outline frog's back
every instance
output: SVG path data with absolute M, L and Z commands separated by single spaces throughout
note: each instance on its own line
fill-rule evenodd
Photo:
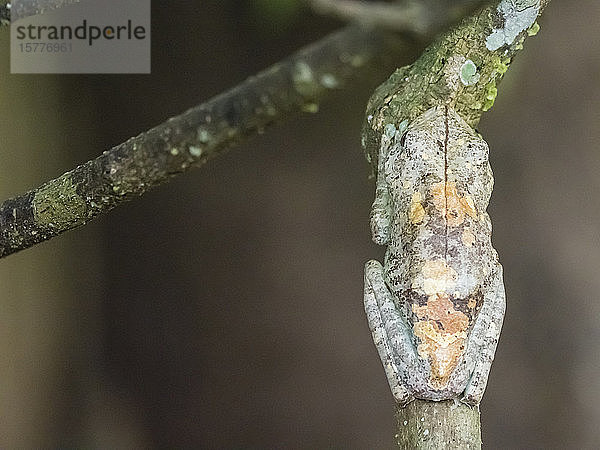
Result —
M 495 268 L 480 262 L 496 260 L 490 240 L 491 226 L 486 210 L 491 192 L 491 170 L 489 166 L 487 144 L 453 111 L 441 106 L 431 110 L 413 123 L 397 145 L 390 150 L 385 167 L 387 183 L 390 187 L 393 212 L 389 245 L 385 261 L 386 282 L 399 300 L 398 305 L 412 330 L 419 357 L 428 362 L 431 388 L 444 390 L 466 350 L 469 333 L 483 303 L 486 285 Z

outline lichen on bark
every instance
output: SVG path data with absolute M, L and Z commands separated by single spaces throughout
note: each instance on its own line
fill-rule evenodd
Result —
M 67 173 L 58 178 L 54 183 L 49 183 L 41 187 L 35 194 L 33 200 L 33 208 L 35 220 L 40 228 L 65 228 L 79 223 L 82 217 L 86 216 L 87 206 L 85 200 L 79 196 L 74 185 L 70 175 Z

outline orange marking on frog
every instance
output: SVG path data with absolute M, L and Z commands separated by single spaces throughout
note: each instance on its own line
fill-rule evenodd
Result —
M 463 353 L 469 325 L 469 318 L 463 313 L 455 309 L 452 302 L 447 294 L 436 294 L 430 296 L 425 306 L 413 305 L 413 311 L 420 320 L 413 325 L 414 336 L 422 340 L 417 349 L 420 356 L 430 361 L 431 367 L 431 376 L 430 383 L 434 388 L 439 389 L 446 386 Z
M 412 198 L 408 213 L 411 223 L 416 224 L 422 222 L 425 216 L 425 211 L 422 205 L 422 197 L 419 192 L 415 192 L 412 197 Z
M 474 235 L 469 228 L 465 228 L 461 236 L 461 240 L 464 245 L 469 247 L 472 246 L 476 239 Z
M 473 199 L 467 194 L 461 196 L 457 189 L 456 182 L 438 182 L 433 185 L 430 192 L 432 196 L 435 207 L 439 210 L 441 214 L 446 216 L 448 226 L 457 226 L 463 223 L 467 215 L 474 219 L 478 218 Z

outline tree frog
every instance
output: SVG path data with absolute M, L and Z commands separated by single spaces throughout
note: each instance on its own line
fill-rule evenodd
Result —
M 364 301 L 369 325 L 395 400 L 402 406 L 416 398 L 435 401 L 457 399 L 476 406 L 482 398 L 499 337 L 505 310 L 505 294 L 501 266 L 491 242 L 491 222 L 486 211 L 493 187 L 493 178 L 488 159 L 489 149 L 484 139 L 449 106 L 441 104 L 426 111 L 409 124 L 387 124 L 380 142 L 375 199 L 371 215 L 372 239 L 378 244 L 387 246 L 383 265 L 373 259 L 365 264 Z

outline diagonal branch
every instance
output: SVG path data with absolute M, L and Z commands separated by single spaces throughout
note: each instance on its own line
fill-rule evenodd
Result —
M 95 217 L 194 167 L 202 166 L 206 161 L 239 142 L 263 131 L 265 127 L 301 111 L 316 112 L 319 103 L 333 90 L 344 87 L 351 79 L 369 71 L 369 67 L 381 54 L 396 58 L 408 49 L 395 35 L 354 24 L 302 50 L 226 92 L 104 153 L 100 156 L 29 192 L 0 204 L 0 258 L 50 239 L 66 231 L 83 225 Z M 63 5 L 75 0 L 62 0 Z
M 90 220 L 194 167 L 202 166 L 206 161 L 246 138 L 260 133 L 268 126 L 301 111 L 316 112 L 319 104 L 330 92 L 343 87 L 352 79 L 365 74 L 381 55 L 397 57 L 408 49 L 396 36 L 355 25 L 333 34 L 285 59 L 228 91 L 160 125 L 105 152 L 100 156 L 29 192 L 0 204 L 0 258 L 54 237 L 65 231 L 85 224 Z

